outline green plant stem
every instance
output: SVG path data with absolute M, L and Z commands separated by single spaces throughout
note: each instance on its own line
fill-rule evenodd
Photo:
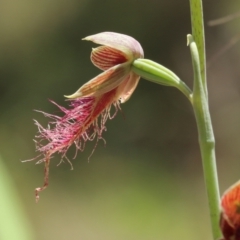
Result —
M 215 240 L 221 238 L 221 232 L 219 226 L 219 220 L 220 214 L 219 205 L 219 191 L 217 171 L 216 167 L 215 148 L 215 140 L 209 111 L 206 72 L 205 38 L 204 31 L 203 9 L 202 4 L 202 0 L 190 0 L 191 22 L 193 39 L 192 36 L 188 36 L 188 40 L 192 57 L 194 73 L 193 105 L 198 128 L 199 138 L 203 167 L 205 181 L 208 197 L 210 215 L 213 238 Z
M 199 55 L 200 63 L 200 70 L 203 87 L 206 95 L 207 100 L 208 98 L 207 84 L 206 75 L 206 63 L 205 44 L 205 39 L 204 26 L 203 13 L 202 0 L 190 0 L 191 23 L 192 29 L 192 35 L 197 46 Z
M 214 240 L 219 239 L 221 236 L 219 225 L 219 192 L 217 172 L 216 166 L 215 151 L 215 141 L 212 126 L 208 103 L 207 98 L 201 76 L 200 63 L 197 45 L 194 41 L 191 35 L 188 35 L 188 41 L 190 48 L 191 53 L 194 72 L 194 78 L 193 101 L 193 106 L 197 124 L 199 137 L 199 141 L 201 152 L 203 167 L 206 188 L 207 190 L 209 206 L 213 237 Z
M 178 85 L 175 87 L 177 88 L 186 96 L 191 103 L 192 103 L 193 99 L 192 96 L 193 96 L 192 92 L 188 86 L 182 81 L 180 81 Z

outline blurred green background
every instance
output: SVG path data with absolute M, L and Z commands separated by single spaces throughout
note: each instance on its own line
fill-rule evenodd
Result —
M 113 31 L 131 35 L 140 42 L 144 50 L 146 58 L 159 62 L 172 70 L 192 88 L 192 70 L 189 50 L 186 46 L 186 34 L 191 33 L 189 6 L 189 1 L 163 0 L 138 1 L 134 0 L 44 0 L 40 1 L 26 0 L 1 0 L 0 9 L 0 153 L 19 196 L 18 203 L 26 214 L 36 240 L 58 239 L 85 240 L 153 240 L 157 239 L 172 240 L 178 239 L 191 240 L 211 239 L 211 231 L 195 122 L 192 108 L 183 95 L 175 89 L 161 86 L 142 80 L 130 100 L 122 106 L 123 114 L 118 114 L 116 118 L 106 123 L 108 131 L 104 133 L 107 145 L 100 141 L 89 163 L 88 158 L 95 143 L 88 143 L 86 148 L 73 162 L 74 170 L 70 171 L 70 165 L 66 163 L 57 167 L 61 156 L 56 156 L 51 162 L 49 188 L 40 194 L 40 201 L 36 205 L 33 190 L 43 184 L 43 164 L 35 165 L 35 162 L 22 163 L 21 160 L 36 157 L 35 146 L 32 140 L 37 131 L 32 119 L 36 119 L 44 125 L 48 122 L 41 114 L 33 111 L 35 109 L 53 113 L 58 109 L 47 100 L 51 99 L 66 107 L 63 95 L 73 93 L 84 83 L 101 72 L 91 64 L 89 57 L 93 44 L 81 41 L 83 37 L 104 31 Z M 240 42 L 214 60 L 208 70 L 208 79 L 210 107 L 216 139 L 217 162 L 219 174 L 221 192 L 240 178 L 239 166 L 240 142 Z M 206 26 L 206 45 L 208 60 L 212 59 L 239 31 L 240 18 L 231 22 L 215 27 Z M 203 0 L 205 22 L 236 12 L 240 7 L 240 2 L 231 0 Z M 69 158 L 74 155 L 74 149 L 70 149 Z

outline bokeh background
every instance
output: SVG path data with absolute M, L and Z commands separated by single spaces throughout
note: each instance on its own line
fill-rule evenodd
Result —
M 40 1 L 26 0 L 0 0 L 0 154 L 18 195 L 17 202 L 27 217 L 27 221 L 33 233 L 33 240 L 66 240 L 153 240 L 157 239 L 172 240 L 178 239 L 191 240 L 211 239 L 211 231 L 195 122 L 193 112 L 189 103 L 181 93 L 175 89 L 158 85 L 142 80 L 130 100 L 122 106 L 123 114 L 118 114 L 116 118 L 107 122 L 107 130 L 104 134 L 107 144 L 100 141 L 92 157 L 88 160 L 95 143 L 88 143 L 85 151 L 72 161 L 75 170 L 71 171 L 68 162 L 57 166 L 61 156 L 57 156 L 51 161 L 50 184 L 48 189 L 41 193 L 39 203 L 35 204 L 34 189 L 43 183 L 43 164 L 35 165 L 35 161 L 22 164 L 21 160 L 33 158 L 36 154 L 33 139 L 37 131 L 33 118 L 46 125 L 48 121 L 40 114 L 32 110 L 37 109 L 52 113 L 58 110 L 47 99 L 52 99 L 62 105 L 67 106 L 63 95 L 73 93 L 84 83 L 100 72 L 89 60 L 91 48 L 94 44 L 81 41 L 83 37 L 103 31 L 113 31 L 131 35 L 140 42 L 145 52 L 145 57 L 161 63 L 171 69 L 192 87 L 192 71 L 189 50 L 186 45 L 186 35 L 191 32 L 189 6 L 189 1 L 163 0 L 121 0 L 44 0 Z M 218 54 L 230 40 L 239 34 L 239 18 L 228 23 L 214 27 L 206 26 L 206 44 L 208 63 L 208 79 L 210 107 L 216 140 L 217 161 L 221 193 L 240 178 L 240 41 L 222 55 Z M 232 0 L 203 0 L 205 22 L 234 13 L 240 8 L 240 2 Z M 74 148 L 69 153 L 69 159 L 74 155 Z

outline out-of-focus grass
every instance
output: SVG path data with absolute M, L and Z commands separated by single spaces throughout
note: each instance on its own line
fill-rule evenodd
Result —
M 0 240 L 34 240 L 34 233 L 31 223 L 30 225 L 30 220 L 26 210 L 25 210 L 16 190 L 16 187 L 12 180 L 10 175 L 5 165 L 4 160 L 0 157 Z

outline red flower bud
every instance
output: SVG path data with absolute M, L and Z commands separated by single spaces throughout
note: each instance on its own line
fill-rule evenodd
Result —
M 220 226 L 225 240 L 240 240 L 240 182 L 237 182 L 225 192 L 221 200 L 221 207 Z

